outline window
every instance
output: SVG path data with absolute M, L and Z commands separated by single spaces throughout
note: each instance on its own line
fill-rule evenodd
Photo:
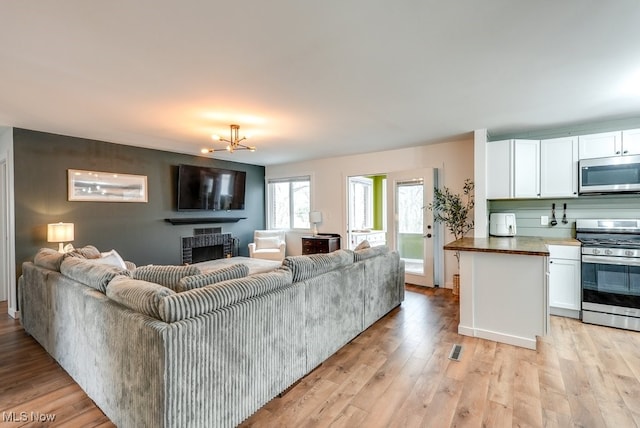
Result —
M 268 227 L 271 229 L 310 229 L 309 219 L 310 205 L 310 176 L 268 180 Z
M 396 184 L 397 200 L 398 230 L 399 234 L 423 234 L 424 209 L 423 196 L 423 183 L 421 179 L 416 181 L 402 182 Z

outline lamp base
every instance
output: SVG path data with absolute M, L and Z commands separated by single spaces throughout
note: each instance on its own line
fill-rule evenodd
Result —
M 64 255 L 65 251 L 64 248 L 64 244 L 65 243 L 61 242 L 60 241 L 58 251 L 59 253 L 63 253 Z
M 313 224 L 313 228 L 312 232 L 313 236 L 317 236 L 318 234 L 317 223 L 315 223 Z

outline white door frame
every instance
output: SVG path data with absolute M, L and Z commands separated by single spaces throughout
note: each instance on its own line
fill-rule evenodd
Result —
M 9 292 L 8 263 L 8 217 L 7 184 L 7 163 L 5 159 L 0 159 L 0 277 L 0 301 L 8 300 Z
M 352 210 L 352 182 L 360 178 L 366 178 L 370 176 L 379 175 L 387 175 L 385 174 L 361 174 L 359 175 L 353 175 L 347 176 L 347 189 L 346 193 L 347 197 L 346 209 L 347 207 L 346 218 L 347 222 L 346 223 L 346 243 L 343 243 L 342 247 L 353 250 L 354 245 L 352 244 L 353 236 L 353 231 L 363 225 L 358 225 L 352 224 L 352 219 L 353 215 Z M 386 211 L 386 206 L 384 208 Z
M 4 234 L 6 244 L 6 253 L 0 254 L 6 267 L 6 272 L 0 273 L 0 286 L 6 290 L 8 303 L 8 314 L 14 318 L 18 318 L 19 314 L 17 302 L 15 250 L 15 216 L 14 193 L 13 132 L 13 128 L 7 127 L 0 127 L 0 160 L 5 166 L 3 169 L 3 177 L 0 178 L 0 186 L 3 186 L 3 202 L 0 207 L 3 211 L 4 224 L 0 225 Z
M 397 226 L 396 199 L 396 182 L 409 182 L 414 179 L 420 180 L 424 186 L 424 206 L 422 210 L 424 218 L 422 234 L 423 238 L 425 270 L 423 274 L 413 274 L 407 270 L 405 274 L 405 282 L 425 286 L 437 286 L 441 285 L 442 259 L 440 253 L 442 249 L 440 228 L 433 223 L 432 214 L 427 207 L 433 194 L 433 188 L 438 185 L 438 168 L 421 168 L 411 170 L 397 171 L 387 174 L 387 203 L 388 223 L 387 227 L 388 241 L 390 248 L 398 250 Z M 428 267 L 429 262 L 433 265 Z

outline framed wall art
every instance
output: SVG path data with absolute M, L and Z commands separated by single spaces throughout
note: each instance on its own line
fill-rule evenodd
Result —
M 147 176 L 126 174 L 68 169 L 68 201 L 122 202 L 148 202 Z

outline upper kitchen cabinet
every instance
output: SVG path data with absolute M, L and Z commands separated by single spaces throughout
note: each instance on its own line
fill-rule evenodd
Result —
M 617 156 L 636 155 L 640 154 L 640 129 L 633 129 L 631 130 L 610 132 L 580 136 L 579 139 L 579 159 L 585 159 Z
M 487 143 L 487 199 L 536 198 L 540 196 L 540 142 L 536 140 L 513 140 L 495 141 Z
M 540 193 L 542 198 L 578 197 L 578 137 L 549 139 L 540 141 Z
M 536 140 L 513 140 L 514 152 L 514 198 L 535 198 L 540 197 L 540 141 Z
M 622 131 L 622 155 L 636 155 L 640 154 L 640 129 L 634 129 Z
M 513 181 L 512 140 L 501 140 L 487 143 L 486 149 L 487 177 L 487 182 L 486 187 L 488 199 L 508 199 L 513 197 L 513 191 L 512 187 Z

